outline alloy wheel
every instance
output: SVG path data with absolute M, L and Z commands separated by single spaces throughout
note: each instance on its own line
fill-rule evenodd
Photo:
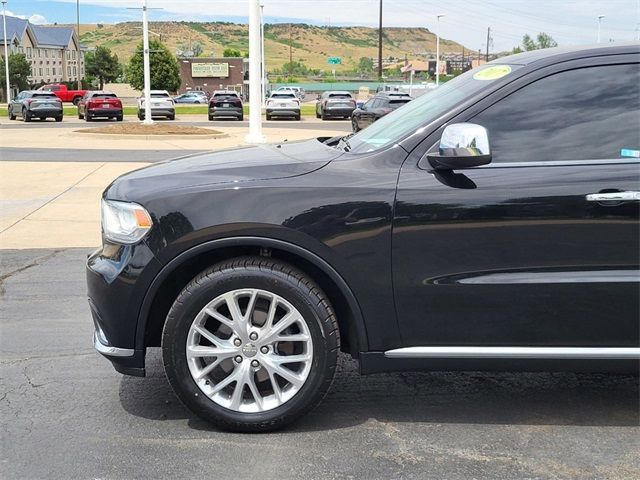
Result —
M 287 402 L 301 390 L 310 372 L 313 358 L 313 345 L 311 335 L 305 320 L 298 310 L 281 296 L 265 290 L 249 288 L 233 290 L 220 295 L 207 304 L 196 316 L 187 334 L 186 353 L 188 367 L 193 380 L 204 394 L 218 405 L 238 412 L 249 413 L 269 411 Z

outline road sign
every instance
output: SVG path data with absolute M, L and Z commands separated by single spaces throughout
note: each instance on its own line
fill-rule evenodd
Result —
M 339 65 L 341 64 L 341 58 L 339 57 L 328 57 L 328 61 L 327 59 L 328 64 Z

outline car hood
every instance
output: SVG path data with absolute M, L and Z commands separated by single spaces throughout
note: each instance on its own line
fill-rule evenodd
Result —
M 118 177 L 105 191 L 104 195 L 107 199 L 138 201 L 151 195 L 176 189 L 218 184 L 241 183 L 262 180 L 288 178 L 307 174 L 323 167 L 344 153 L 342 151 L 329 147 L 316 139 L 306 141 L 230 149 L 178 158 L 154 164 Z

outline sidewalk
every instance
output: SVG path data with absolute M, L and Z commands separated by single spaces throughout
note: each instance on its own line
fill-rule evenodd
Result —
M 0 161 L 0 249 L 96 247 L 100 244 L 99 205 L 102 191 L 119 175 L 146 165 L 146 163 L 126 162 L 18 162 Z M 94 149 L 117 150 L 176 150 L 176 157 L 180 156 L 180 150 L 216 150 L 243 145 L 247 129 L 241 128 L 228 129 L 228 137 L 215 139 L 146 139 L 133 138 L 101 140 L 93 135 L 86 137 L 72 131 L 88 125 L 82 123 L 61 128 L 31 127 L 6 129 L 0 136 L 0 148 Z M 321 136 L 332 136 L 329 130 L 296 129 L 284 123 L 282 128 L 264 129 L 268 142 L 292 141 Z M 344 134 L 336 130 L 335 135 Z

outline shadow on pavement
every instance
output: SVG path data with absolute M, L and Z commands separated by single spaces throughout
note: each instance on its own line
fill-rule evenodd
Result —
M 509 373 L 453 372 L 403 373 L 360 376 L 357 371 L 357 363 L 343 355 L 331 391 L 318 407 L 284 432 L 317 431 L 354 427 L 372 418 L 380 422 L 497 424 L 529 425 L 602 426 L 638 426 L 640 422 L 638 378 L 633 376 L 578 373 Z M 130 414 L 153 420 L 189 419 L 188 423 L 191 428 L 199 430 L 217 430 L 213 426 L 199 419 L 182 406 L 165 378 L 159 349 L 152 349 L 147 356 L 147 378 L 122 377 L 119 395 L 122 406 Z

